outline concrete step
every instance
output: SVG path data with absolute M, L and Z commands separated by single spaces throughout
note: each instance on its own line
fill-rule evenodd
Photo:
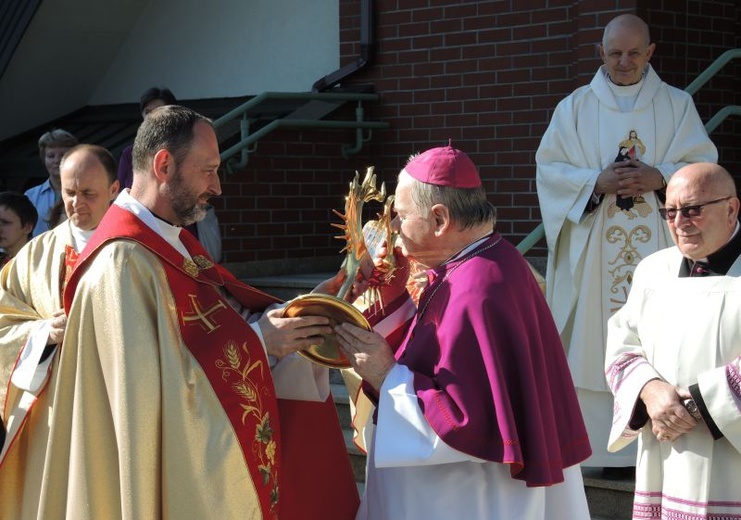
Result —
M 585 489 L 590 512 L 593 516 L 610 520 L 630 520 L 632 516 L 633 495 L 635 486 L 635 480 L 608 480 L 601 477 L 601 468 L 582 468 Z
M 265 292 L 284 300 L 289 300 L 303 294 L 309 293 L 317 284 L 334 276 L 337 272 L 323 272 L 319 273 L 313 273 L 289 275 L 263 276 L 242 278 L 242 281 Z
M 349 397 L 347 388 L 339 375 L 339 371 L 334 369 L 330 369 L 330 384 L 331 392 L 337 408 L 340 424 L 343 429 L 351 429 L 351 411 L 349 403 Z M 340 377 L 335 379 L 335 374 Z

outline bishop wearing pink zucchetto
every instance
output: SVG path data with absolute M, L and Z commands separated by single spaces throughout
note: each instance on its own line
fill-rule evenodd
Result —
M 413 156 L 399 174 L 395 197 L 394 229 L 400 236 L 395 253 L 401 270 L 409 259 L 425 267 L 428 281 L 416 306 L 405 289 L 405 276 L 396 276 L 382 294 L 384 306 L 367 312 L 373 333 L 346 323 L 335 327 L 341 345 L 363 382 L 359 399 L 369 399 L 375 407 L 364 426 L 356 415 L 357 442 L 368 451 L 367 485 L 357 519 L 378 520 L 392 518 L 419 520 L 459 518 L 589 520 L 579 463 L 592 453 L 559 336 L 540 288 L 524 258 L 495 229 L 495 211 L 488 201 L 477 168 L 467 155 L 450 144 Z

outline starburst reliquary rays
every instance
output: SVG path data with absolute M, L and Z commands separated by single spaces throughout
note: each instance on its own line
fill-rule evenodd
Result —
M 341 251 L 347 254 L 342 266 L 348 275 L 339 292 L 337 297 L 344 299 L 351 287 L 359 269 L 364 256 L 369 255 L 373 258 L 377 250 L 383 243 L 393 244 L 393 233 L 391 229 L 393 195 L 386 196 L 385 183 L 381 184 L 380 189 L 376 187 L 376 178 L 373 167 L 369 167 L 362 182 L 359 182 L 359 175 L 357 171 L 349 187 L 349 192 L 345 199 L 345 214 L 333 209 L 336 215 L 343 219 L 343 224 L 332 223 L 333 226 L 343 230 L 345 234 L 334 237 L 347 243 Z M 383 212 L 378 215 L 378 220 L 371 220 L 364 224 L 362 220 L 362 212 L 364 204 L 373 201 L 383 204 Z M 390 246 L 389 252 L 381 269 L 384 281 L 388 281 L 392 275 L 393 267 L 393 256 Z M 378 289 L 372 286 L 367 296 L 370 304 L 380 299 Z

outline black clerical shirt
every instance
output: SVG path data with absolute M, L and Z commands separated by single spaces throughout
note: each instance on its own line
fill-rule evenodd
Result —
M 735 235 L 727 244 L 717 251 L 707 256 L 707 262 L 695 262 L 685 257 L 681 264 L 679 272 L 679 277 L 711 276 L 723 276 L 727 274 L 730 268 L 739 256 L 741 256 L 741 230 L 735 234 Z

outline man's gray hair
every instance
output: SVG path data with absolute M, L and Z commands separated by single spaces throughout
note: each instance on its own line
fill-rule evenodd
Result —
M 463 229 L 467 229 L 482 223 L 496 224 L 496 210 L 487 199 L 483 186 L 475 188 L 456 188 L 425 183 L 411 177 L 411 198 L 417 208 L 423 215 L 427 215 L 434 204 L 441 204 L 447 207 L 450 213 L 451 219 Z

